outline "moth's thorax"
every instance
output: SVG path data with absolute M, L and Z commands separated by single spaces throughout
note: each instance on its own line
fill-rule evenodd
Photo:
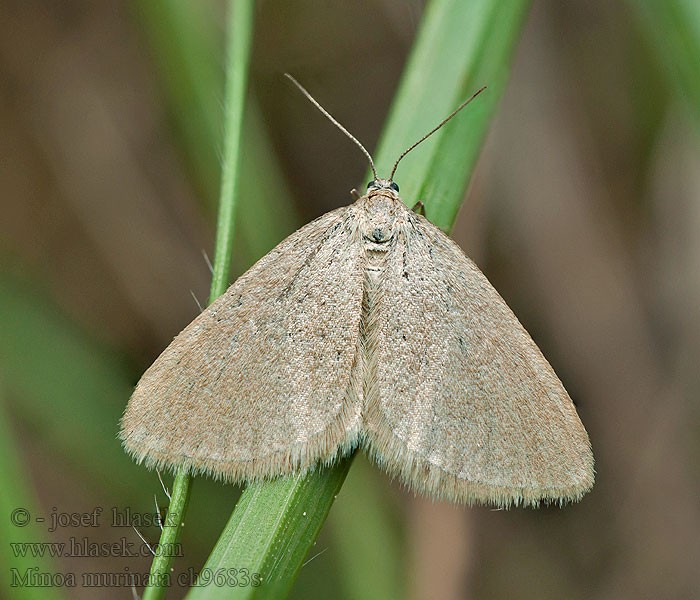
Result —
M 361 235 L 367 249 L 371 251 L 385 252 L 390 247 L 398 232 L 405 223 L 405 215 L 407 210 L 395 191 L 387 188 L 371 188 L 368 193 L 357 202 L 359 227 Z

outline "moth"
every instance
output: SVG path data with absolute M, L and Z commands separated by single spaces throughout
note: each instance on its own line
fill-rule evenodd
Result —
M 528 333 L 479 269 L 444 232 L 402 202 L 393 176 L 402 157 L 446 122 L 474 97 L 400 156 L 387 180 L 378 176 L 369 152 L 289 76 L 307 97 L 364 151 L 375 174 L 365 193 L 352 204 L 327 213 L 293 233 L 247 271 L 175 338 L 138 382 L 122 419 L 120 436 L 127 451 L 138 461 L 157 468 L 182 468 L 232 482 L 266 479 L 328 465 L 361 446 L 381 467 L 413 489 L 435 498 L 502 507 L 577 500 L 594 485 L 593 457 L 588 436 L 563 385 Z

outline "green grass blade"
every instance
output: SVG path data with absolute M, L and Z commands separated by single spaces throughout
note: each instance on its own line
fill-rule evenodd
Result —
M 207 561 L 198 582 L 186 597 L 191 600 L 227 598 L 284 598 L 289 591 L 308 551 L 317 537 L 334 499 L 343 483 L 351 462 L 346 460 L 335 468 L 321 470 L 302 477 L 283 477 L 267 483 L 250 485 L 241 497 L 217 545 Z
M 9 392 L 22 400 L 9 407 L 14 415 L 32 425 L 41 437 L 43 446 L 61 454 L 64 459 L 80 465 L 88 473 L 90 481 L 96 488 L 107 489 L 122 498 L 134 498 L 134 488 L 149 485 L 150 477 L 135 465 L 123 451 L 117 439 L 117 424 L 132 388 L 131 376 L 121 357 L 88 340 L 87 336 L 43 298 L 45 292 L 24 286 L 7 275 L 0 277 L 0 376 Z
M 174 478 L 170 502 L 166 516 L 162 524 L 162 532 L 157 546 L 158 550 L 152 562 L 147 585 L 144 590 L 142 600 L 152 600 L 164 598 L 166 592 L 172 583 L 171 578 L 172 567 L 176 553 L 176 549 L 180 539 L 184 522 L 184 517 L 188 506 L 191 487 L 191 477 L 187 472 L 180 470 Z
M 214 271 L 211 284 L 209 302 L 213 302 L 228 289 L 233 246 L 234 228 L 237 206 L 241 159 L 241 141 L 249 64 L 253 34 L 255 5 L 253 0 L 229 0 L 228 5 L 229 16 L 228 23 L 229 41 L 226 59 L 227 67 L 225 98 L 223 159 L 214 261 L 213 265 Z
M 116 499 L 140 511 L 150 511 L 153 505 L 152 495 L 143 490 L 160 491 L 160 485 L 156 474 L 139 467 L 124 451 L 117 437 L 119 421 L 136 379 L 124 356 L 98 342 L 48 300 L 46 290 L 0 272 L 0 381 L 12 399 L 7 408 L 13 418 L 26 425 L 30 440 L 47 459 L 65 463 L 84 472 L 88 492 L 106 503 Z M 209 552 L 212 548 L 203 546 L 206 539 L 216 539 L 221 527 L 211 516 L 211 511 L 231 510 L 230 490 L 211 481 L 201 481 L 198 492 L 208 498 L 208 506 L 196 505 L 190 511 L 187 521 L 196 523 L 200 535 L 192 536 L 189 543 L 194 552 Z M 155 529 L 142 531 L 150 540 Z
M 372 462 L 362 455 L 353 460 L 353 467 L 347 478 L 329 517 L 332 540 L 332 549 L 337 557 L 342 596 L 348 600 L 364 600 L 408 597 L 407 578 L 404 569 L 407 557 L 403 547 L 401 532 L 401 518 L 397 503 L 391 503 L 390 490 L 381 486 L 383 478 Z
M 483 86 L 488 88 L 446 125 L 403 159 L 395 176 L 405 201 L 412 205 L 420 199 L 424 200 L 427 219 L 447 231 L 451 228 L 472 174 L 489 125 L 507 82 L 512 54 L 530 4 L 529 0 L 473 0 L 467 3 L 456 0 L 442 0 L 429 3 L 390 113 L 385 135 L 381 139 L 375 158 L 380 176 L 388 176 L 394 162 L 403 151 L 429 131 L 466 99 Z
M 241 137 L 254 19 L 254 0 L 229 0 L 228 5 L 228 30 L 229 40 L 226 56 L 226 77 L 223 162 L 213 275 L 209 299 L 210 304 L 227 289 L 233 248 L 240 157 Z M 191 476 L 182 470 L 177 473 L 174 481 L 171 501 L 164 524 L 159 546 L 167 551 L 157 553 L 152 563 L 148 585 L 144 591 L 143 600 L 154 600 L 164 597 L 170 582 L 170 574 L 175 554 L 166 549 L 175 548 L 181 534 L 182 526 L 189 499 Z
M 177 130 L 182 142 L 192 178 L 210 209 L 215 210 L 220 173 L 218 150 L 221 146 L 221 101 L 224 83 L 221 65 L 221 36 L 215 33 L 215 16 L 205 3 L 181 2 L 177 0 L 152 0 L 148 2 L 133 2 L 132 7 L 144 33 Z
M 224 73 L 221 67 L 221 29 L 209 4 L 176 0 L 153 0 L 148 2 L 134 2 L 132 6 L 150 47 L 153 58 L 188 165 L 191 177 L 212 213 L 216 204 L 222 157 L 222 97 L 224 93 Z M 293 202 L 264 130 L 263 122 L 254 103 L 248 97 L 243 133 L 245 151 L 240 171 L 240 196 L 247 199 L 239 208 L 237 231 L 240 237 L 237 247 L 243 267 L 259 258 L 298 226 Z
M 408 157 L 399 174 L 403 197 L 413 200 L 421 197 L 425 200 L 429 217 L 442 227 L 450 227 L 474 168 L 479 149 L 506 82 L 510 60 L 530 2 L 522 0 L 461 2 L 457 0 L 433 0 L 428 6 L 378 153 L 378 166 L 386 177 L 396 156 L 453 110 L 461 101 L 482 85 L 489 85 L 489 95 L 477 102 L 461 115 Z M 258 573 L 263 583 L 259 586 L 242 586 L 225 590 L 216 585 L 194 588 L 187 598 L 283 598 L 290 588 L 315 538 L 311 533 L 319 531 L 349 467 L 348 458 L 332 468 L 315 472 L 301 479 L 293 477 L 281 478 L 267 484 L 251 486 L 245 490 L 230 520 L 205 567 L 212 573 L 212 569 L 246 569 L 248 573 Z M 317 499 L 313 505 L 296 502 L 297 498 Z M 441 176 L 445 181 L 432 181 Z
M 695 0 L 643 0 L 628 2 L 630 9 L 637 14 L 646 36 L 651 42 L 661 62 L 671 84 L 676 93 L 689 107 L 694 116 L 696 123 L 700 124 L 700 39 L 700 4 Z
M 28 552 L 23 557 L 22 552 L 14 552 L 13 544 L 37 544 L 45 541 L 44 533 L 34 520 L 39 513 L 35 510 L 36 506 L 19 457 L 16 451 L 10 426 L 7 419 L 4 403 L 0 398 L 0 480 L 2 484 L 0 488 L 0 533 L 0 584 L 4 590 L 12 590 L 12 598 L 19 600 L 58 600 L 67 597 L 59 587 L 36 587 L 31 585 L 22 585 L 22 581 L 29 577 L 34 573 L 47 574 L 58 574 L 62 573 L 48 556 L 34 556 Z

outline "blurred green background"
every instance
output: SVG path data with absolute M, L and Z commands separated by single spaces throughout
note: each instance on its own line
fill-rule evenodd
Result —
M 699 375 L 700 329 L 700 2 L 562 2 L 534 1 L 518 47 L 511 78 L 452 235 L 485 272 L 534 337 L 570 391 L 590 435 L 597 461 L 597 486 L 579 505 L 506 511 L 457 507 L 414 497 L 359 457 L 292 592 L 292 598 L 692 598 L 700 594 Z M 47 572 L 112 574 L 115 582 L 148 570 L 150 557 L 17 557 L 7 543 L 91 541 L 142 544 L 132 528 L 111 527 L 112 512 L 151 513 L 168 502 L 156 475 L 130 462 L 116 439 L 118 420 L 139 374 L 199 311 L 192 295 L 205 303 L 210 275 L 201 250 L 211 256 L 218 185 L 223 80 L 223 7 L 220 3 L 6 0 L 0 7 L 0 373 L 0 582 L 13 598 L 123 598 L 130 587 L 11 589 L 10 568 Z M 371 150 L 377 140 L 423 10 L 422 1 L 362 1 L 350 3 L 300 1 L 258 4 L 244 139 L 242 191 L 234 267 L 237 275 L 300 224 L 350 201 L 349 190 L 364 183 L 365 158 L 291 87 L 281 74 L 289 70 Z M 195 480 L 176 573 L 200 569 L 237 500 L 238 489 L 199 478 Z M 91 513 L 103 506 L 99 527 L 50 527 L 53 513 Z M 10 521 L 15 508 L 25 508 L 33 518 L 25 528 Z M 141 535 L 155 544 L 159 528 L 142 526 Z

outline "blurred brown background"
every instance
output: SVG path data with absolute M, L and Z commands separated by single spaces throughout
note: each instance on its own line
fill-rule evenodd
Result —
M 393 574 L 354 572 L 337 539 L 363 515 L 364 502 L 383 502 L 392 517 L 388 529 L 365 543 L 400 557 L 400 577 L 410 598 L 700 598 L 700 525 L 698 404 L 700 344 L 700 152 L 698 123 L 672 93 L 644 30 L 625 3 L 535 1 L 520 43 L 508 87 L 453 234 L 485 272 L 539 344 L 572 395 L 591 438 L 598 466 L 595 489 L 575 507 L 501 511 L 436 504 L 409 494 L 358 459 L 316 547 L 322 553 L 304 567 L 292 597 L 356 597 L 356 578 L 379 579 Z M 153 495 L 166 505 L 156 477 L 129 463 L 109 463 L 118 453 L 117 420 L 140 373 L 198 311 L 191 292 L 204 303 L 210 276 L 201 251 L 213 251 L 213 193 L 182 149 L 181 105 L 166 100 L 169 78 L 153 45 L 157 26 L 138 3 L 70 1 L 6 0 L 0 8 L 0 281 L 6 326 L 20 332 L 26 346 L 2 345 L 0 391 L 37 512 L 87 512 L 97 506 L 153 510 Z M 349 190 L 361 183 L 367 166 L 358 150 L 314 111 L 280 75 L 289 70 L 370 149 L 376 142 L 423 8 L 419 1 L 265 3 L 258 6 L 249 104 L 262 120 L 276 168 L 286 182 L 285 209 L 273 226 L 261 221 L 237 256 L 237 274 L 264 251 L 255 241 L 264 235 L 279 239 L 313 217 L 350 201 Z M 199 568 L 236 501 L 235 489 L 197 479 L 179 569 Z M 81 355 L 105 361 L 105 375 L 82 401 L 96 413 L 85 416 L 66 408 L 48 420 L 61 373 L 69 389 L 79 384 Z M 53 561 L 58 572 L 146 571 L 150 560 L 115 557 L 63 558 Z M 98 529 L 39 531 L 37 540 L 136 538 L 134 532 L 106 526 Z M 221 38 L 221 5 L 208 3 L 213 28 Z M 99 589 L 99 597 L 126 597 L 129 587 Z M 269 175 L 258 161 L 246 167 L 261 184 Z M 93 598 L 96 590 L 73 589 L 66 597 Z M 356 481 L 359 476 L 377 483 L 369 496 Z M 105 454 L 85 452 L 95 438 Z M 144 527 L 141 533 L 155 542 L 157 529 Z M 119 379 L 119 386 L 102 389 L 104 382 Z

